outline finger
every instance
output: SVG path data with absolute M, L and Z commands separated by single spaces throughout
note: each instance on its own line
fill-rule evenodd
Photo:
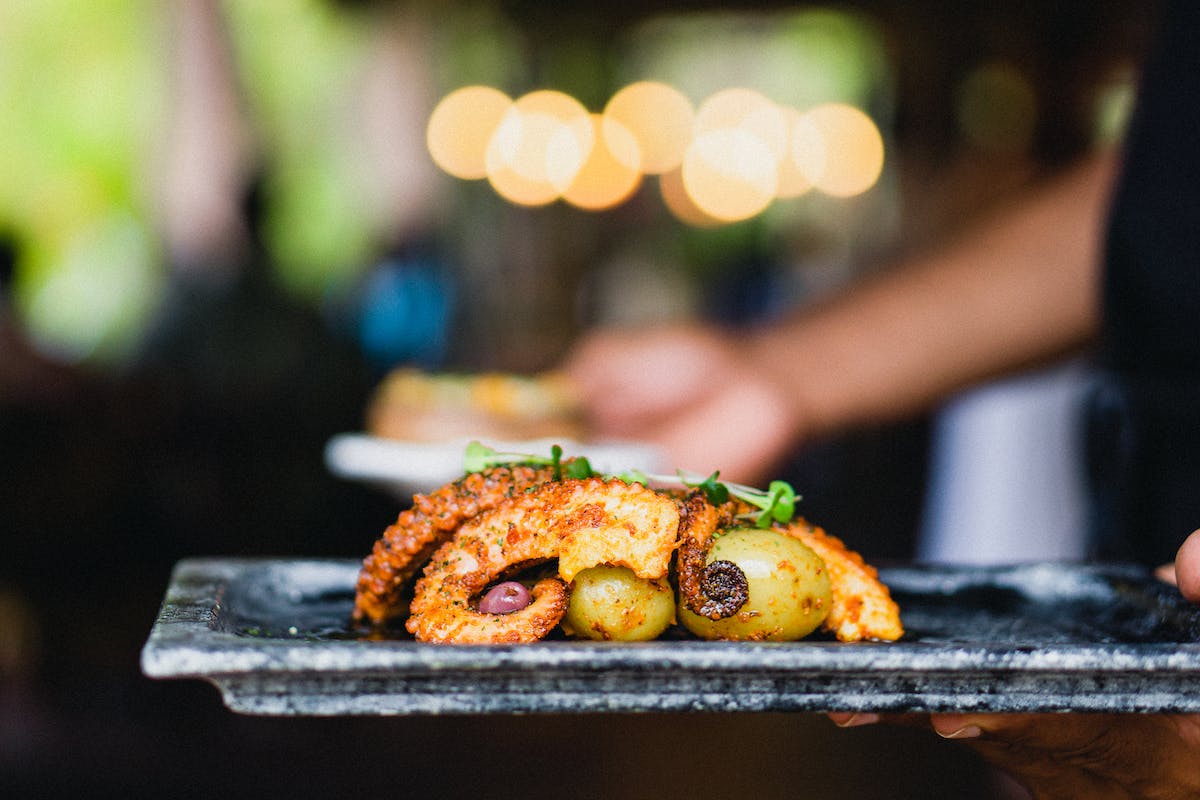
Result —
M 897 714 L 884 714 L 872 712 L 855 711 L 853 712 L 827 712 L 826 716 L 838 726 L 847 728 L 878 724 L 903 727 L 924 729 L 928 727 L 929 719 L 928 715 L 915 713 Z
M 610 396 L 612 390 L 627 378 L 630 358 L 635 351 L 631 349 L 627 334 L 616 331 L 601 331 L 585 337 L 577 343 L 560 366 L 561 370 L 573 384 L 579 393 L 581 401 L 590 406 L 597 400 Z
M 937 731 L 949 731 L 979 728 L 979 736 L 963 740 L 974 750 L 1021 781 L 1039 797 L 1080 797 L 1097 798 L 1143 796 L 1131 788 L 1152 786 L 1187 787 L 1184 792 L 1162 796 L 1193 796 L 1200 787 L 1200 765 L 1195 757 L 1200 740 L 1200 724 L 1195 717 L 1145 714 L 1041 714 L 1037 715 L 936 715 L 931 721 Z
M 648 425 L 638 431 L 639 437 L 655 442 L 665 449 L 673 467 L 707 473 L 717 468 L 723 480 L 752 484 L 761 483 L 786 455 L 792 443 L 790 420 L 785 403 L 764 386 L 745 380 L 715 386 L 712 393 L 682 409 L 679 413 L 647 421 Z
M 1057 746 L 1069 734 L 1079 730 L 1081 719 L 1092 720 L 1100 717 L 1083 715 L 1033 714 L 930 714 L 930 725 L 940 734 L 945 736 L 969 727 L 979 729 L 979 735 L 986 735 L 990 738 L 1020 739 L 1031 746 L 1038 745 Z
M 1175 575 L 1177 584 L 1185 598 L 1194 603 L 1200 603 L 1200 530 L 1196 530 L 1188 537 L 1178 551 L 1175 564 Z
M 628 429 L 649 419 L 675 413 L 719 386 L 719 379 L 731 369 L 732 361 L 717 336 L 698 329 L 665 329 L 652 331 L 610 331 L 594 334 L 580 343 L 562 367 L 576 386 L 582 402 L 598 427 L 606 432 L 628 434 Z
M 957 738 L 974 739 L 979 745 L 1003 744 L 1005 752 L 1014 760 L 1033 761 L 1047 759 L 1104 774 L 1154 774 L 1164 760 L 1186 752 L 1181 739 L 1177 719 L 1166 715 L 1126 715 L 1073 713 L 1056 714 L 1006 715 L 1002 714 L 932 715 L 930 723 L 943 736 L 958 734 Z
M 934 731 L 944 738 L 953 739 L 973 739 L 982 736 L 982 728 L 972 721 L 971 715 L 953 714 L 936 714 L 930 716 L 930 724 Z
M 1155 568 L 1154 573 L 1155 578 L 1165 583 L 1172 585 L 1177 585 L 1176 569 L 1174 563 L 1170 563 L 1161 565 Z
M 880 721 L 880 714 L 869 712 L 830 712 L 826 715 L 835 725 L 845 728 L 862 726 L 875 724 Z

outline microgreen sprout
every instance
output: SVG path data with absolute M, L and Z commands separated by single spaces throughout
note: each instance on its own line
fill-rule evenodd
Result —
M 742 484 L 718 481 L 719 473 L 715 472 L 706 477 L 700 474 L 679 470 L 674 481 L 688 487 L 702 489 L 711 503 L 718 505 L 727 502 L 731 496 L 761 510 L 753 519 L 758 528 L 769 528 L 773 522 L 787 523 L 795 515 L 795 504 L 799 498 L 791 484 L 781 480 L 772 481 L 766 491 Z M 668 476 L 647 476 L 659 482 L 673 482 Z
M 719 471 L 707 476 L 680 470 L 674 475 L 650 474 L 633 469 L 605 476 L 617 478 L 628 483 L 670 485 L 701 489 L 713 505 L 725 504 L 731 496 L 761 510 L 753 517 L 756 527 L 768 528 L 775 522 L 788 523 L 795 514 L 795 504 L 800 499 L 789 482 L 773 480 L 766 491 L 748 485 L 718 481 Z M 582 479 L 598 475 L 585 457 L 569 458 L 564 465 L 562 448 L 556 444 L 552 448 L 550 457 L 522 453 L 500 452 L 479 442 L 470 442 L 464 455 L 464 468 L 466 472 L 478 472 L 490 467 L 513 464 L 553 467 L 555 480 L 566 478 Z
M 579 457 L 563 462 L 563 450 L 558 444 L 553 445 L 549 457 L 532 454 L 500 451 L 476 441 L 471 441 L 464 451 L 463 470 L 468 473 L 481 471 L 497 466 L 521 464 L 535 466 L 552 466 L 554 480 L 562 480 L 564 476 L 570 478 L 587 478 L 595 474 L 586 458 Z
M 552 460 L 544 457 L 520 453 L 502 452 L 476 441 L 472 441 L 467 446 L 464 453 L 463 466 L 465 472 L 470 473 L 483 471 L 492 467 L 513 464 L 550 465 Z

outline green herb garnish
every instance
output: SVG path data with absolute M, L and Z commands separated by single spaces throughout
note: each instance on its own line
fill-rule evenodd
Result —
M 595 474 L 586 458 L 579 457 L 563 462 L 563 451 L 560 445 L 554 444 L 549 457 L 530 454 L 498 451 L 476 440 L 468 444 L 464 453 L 463 466 L 465 472 L 469 473 L 482 471 L 495 466 L 515 465 L 546 466 L 552 467 L 554 480 L 561 480 L 565 477 L 580 479 L 590 477 Z
M 628 483 L 675 485 L 702 490 L 711 503 L 718 506 L 727 502 L 731 496 L 761 510 L 754 518 L 755 526 L 768 529 L 774 522 L 788 523 L 795 514 L 795 504 L 800 498 L 789 483 L 779 480 L 772 481 L 766 491 L 742 484 L 718 481 L 719 473 L 715 471 L 709 476 L 678 470 L 675 476 L 648 474 L 635 469 L 605 476 L 618 478 Z M 556 444 L 552 448 L 550 457 L 521 453 L 501 452 L 476 441 L 467 446 L 464 456 L 464 468 L 466 472 L 478 472 L 494 466 L 517 464 L 553 467 L 554 480 L 588 478 L 598 475 L 585 457 L 570 458 L 564 465 L 562 448 Z
M 715 505 L 726 503 L 730 496 L 762 510 L 753 519 L 758 528 L 769 528 L 773 522 L 787 523 L 795 515 L 795 504 L 799 498 L 794 489 L 789 483 L 779 480 L 772 481 L 767 491 L 741 484 L 718 481 L 719 473 L 715 472 L 706 477 L 696 473 L 690 473 L 680 470 L 675 479 L 665 476 L 646 476 L 657 482 L 677 482 L 687 487 L 698 488 L 704 491 L 709 501 Z

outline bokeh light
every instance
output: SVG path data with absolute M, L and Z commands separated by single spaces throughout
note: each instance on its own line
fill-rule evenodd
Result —
M 635 136 L 640 147 L 643 173 L 654 175 L 665 173 L 679 166 L 693 134 L 695 111 L 690 100 L 680 91 L 664 83 L 651 81 L 639 81 L 624 87 L 611 98 L 603 111 L 606 117 L 622 124 Z
M 1036 93 L 1028 78 L 1013 65 L 999 62 L 987 62 L 973 69 L 958 87 L 955 110 L 959 127 L 966 139 L 981 150 L 999 155 L 1021 156 L 1031 148 L 1037 120 L 1037 102 Z
M 809 114 L 797 112 L 790 120 L 789 130 L 790 152 L 789 162 L 811 186 L 823 174 L 828 156 L 826 144 L 822 132 L 819 128 L 815 117 Z
M 802 196 L 813 188 L 813 176 L 819 174 L 823 168 L 824 158 L 824 144 L 815 128 L 797 108 L 781 107 L 787 130 L 787 148 L 785 156 L 779 163 L 777 199 L 790 199 Z
M 804 132 L 803 126 L 811 125 L 823 142 L 824 155 L 819 172 L 810 176 L 816 188 L 830 196 L 847 198 L 863 193 L 874 185 L 882 172 L 884 160 L 884 146 L 881 134 L 872 120 L 861 110 L 845 104 L 831 103 L 817 106 L 802 115 L 800 134 L 793 139 L 793 156 L 802 167 L 807 163 L 809 169 L 815 168 L 817 160 L 811 149 L 811 131 Z M 805 141 L 810 142 L 806 151 Z
M 590 154 L 595 138 L 591 118 L 581 103 L 564 93 L 551 90 L 540 90 L 521 96 L 505 114 L 489 143 L 486 154 L 487 178 L 499 194 L 512 202 L 531 206 L 544 205 L 556 200 L 570 184 Z
M 754 90 L 742 88 L 730 88 L 715 93 L 707 98 L 696 111 L 695 134 L 698 138 L 709 132 L 731 129 L 742 129 L 758 139 L 767 147 L 776 162 L 782 160 L 786 151 L 788 138 L 785 117 L 781 109 L 767 97 Z
M 1093 106 L 1093 131 L 1096 142 L 1101 145 L 1112 146 L 1118 144 L 1123 138 L 1136 101 L 1138 83 L 1137 70 L 1125 63 L 1112 71 L 1097 91 Z
M 695 108 L 679 90 L 658 81 L 636 81 L 616 92 L 600 113 L 590 113 L 579 101 L 560 91 L 538 89 L 511 102 L 503 93 L 485 86 L 471 86 L 448 95 L 436 108 L 429 125 L 430 150 L 443 170 L 460 177 L 486 177 L 500 197 L 524 206 L 543 206 L 560 199 L 585 210 L 600 211 L 615 207 L 634 193 L 645 175 L 658 175 L 664 203 L 674 216 L 691 225 L 710 226 L 746 220 L 765 210 L 773 201 L 798 198 L 815 190 L 832 197 L 849 198 L 867 191 L 879 180 L 884 164 L 884 140 L 873 120 L 858 107 L 836 101 L 804 109 L 775 102 L 758 90 L 735 86 L 713 92 Z M 479 152 L 486 137 L 481 169 Z
M 683 184 L 682 171 L 681 167 L 662 174 L 659 179 L 660 192 L 665 206 L 678 220 L 693 227 L 710 228 L 724 225 L 725 221 L 713 217 L 700 208 L 691 197 Z
M 741 128 L 726 128 L 699 134 L 689 148 L 682 166 L 683 185 L 694 203 L 707 215 L 726 222 L 732 222 L 747 219 L 763 211 L 775 197 L 778 183 L 777 159 L 772 149 L 751 131 Z
M 612 207 L 624 201 L 636 190 L 642 179 L 640 147 L 638 141 L 630 130 L 619 122 L 595 113 L 592 118 L 594 143 L 590 153 L 563 196 L 568 203 L 587 210 L 597 211 Z
M 489 141 L 513 104 L 512 99 L 497 89 L 480 84 L 461 88 L 449 94 L 438 103 L 430 117 L 426 133 L 427 146 L 434 162 L 448 174 L 466 180 L 482 179 L 487 176 L 486 154 Z

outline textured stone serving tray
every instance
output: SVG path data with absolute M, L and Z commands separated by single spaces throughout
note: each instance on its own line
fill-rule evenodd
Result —
M 449 646 L 416 643 L 398 631 L 393 638 L 368 638 L 348 626 L 359 560 L 187 559 L 176 565 L 163 605 L 142 653 L 142 671 L 152 678 L 204 679 L 216 684 L 232 711 L 267 715 L 404 715 L 419 714 L 881 710 L 885 711 L 1200 711 L 1200 612 L 1137 566 L 1038 564 L 988 569 L 902 566 L 880 570 L 901 607 L 907 634 L 900 642 L 844 644 L 818 639 L 779 644 L 704 642 L 676 633 L 654 642 L 631 644 L 555 641 L 509 646 Z

